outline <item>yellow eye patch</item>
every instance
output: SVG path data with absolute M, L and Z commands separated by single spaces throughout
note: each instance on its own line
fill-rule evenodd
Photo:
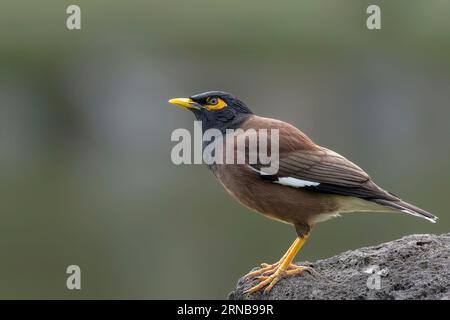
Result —
M 225 101 L 219 98 L 215 98 L 207 100 L 207 104 L 204 105 L 205 108 L 209 110 L 216 110 L 221 109 L 227 107 L 227 105 Z

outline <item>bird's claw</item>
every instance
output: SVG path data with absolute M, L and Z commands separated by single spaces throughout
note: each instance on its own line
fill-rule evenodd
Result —
M 253 271 L 247 274 L 244 278 L 247 280 L 253 279 L 253 278 L 264 275 L 265 274 L 275 270 L 279 265 L 278 261 L 277 263 L 272 264 L 262 263 L 260 269 Z
M 260 290 L 265 287 L 264 293 L 269 293 L 276 283 L 283 278 L 288 276 L 292 276 L 296 275 L 301 274 L 306 271 L 307 272 L 312 273 L 313 269 L 309 267 L 301 266 L 290 264 L 286 269 L 282 269 L 274 264 L 267 267 L 253 272 L 248 275 L 255 274 L 259 271 L 256 279 L 261 281 L 256 285 L 249 289 L 244 292 L 246 294 L 252 294 Z M 266 268 L 268 270 L 261 271 Z M 255 275 L 251 276 L 255 278 Z

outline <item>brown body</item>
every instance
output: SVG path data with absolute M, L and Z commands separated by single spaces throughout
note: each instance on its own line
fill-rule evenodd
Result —
M 339 205 L 338 196 L 329 194 L 322 194 L 312 191 L 292 188 L 288 186 L 274 184 L 268 181 L 263 181 L 258 177 L 245 165 L 219 165 L 216 170 L 216 176 L 227 191 L 236 199 L 244 205 L 270 218 L 293 224 L 297 229 L 306 228 L 309 232 L 309 228 L 323 215 L 329 214 L 330 216 L 339 213 Z
M 377 201 L 388 201 L 400 203 L 400 199 L 378 187 L 362 169 L 340 155 L 316 144 L 298 129 L 287 123 L 278 120 L 260 117 L 252 115 L 240 125 L 244 131 L 248 129 L 279 129 L 279 144 L 280 166 L 278 175 L 289 176 L 311 177 L 307 180 L 325 182 L 324 189 L 328 185 L 334 188 L 337 186 L 336 192 L 324 192 L 278 184 L 261 178 L 246 164 L 222 164 L 214 166 L 213 172 L 224 187 L 233 197 L 246 206 L 270 218 L 293 224 L 300 236 L 307 233 L 314 224 L 345 212 L 368 211 L 399 212 L 397 208 L 389 207 L 382 204 L 364 199 L 364 196 L 369 195 Z
M 297 233 L 307 233 L 316 221 L 338 214 L 340 209 L 339 195 L 327 194 L 286 186 L 263 180 L 246 164 L 221 164 L 215 166 L 214 173 L 226 190 L 238 201 L 249 208 L 273 219 L 292 224 L 296 227 Z M 244 131 L 248 129 L 278 129 L 280 138 L 279 149 L 280 157 L 297 150 L 322 150 L 305 135 L 301 131 L 287 123 L 272 119 L 252 116 L 240 126 Z

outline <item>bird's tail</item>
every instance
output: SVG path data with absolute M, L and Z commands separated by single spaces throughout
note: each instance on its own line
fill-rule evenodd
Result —
M 426 219 L 433 223 L 435 223 L 438 218 L 432 214 L 424 210 L 406 202 L 399 199 L 393 200 L 377 199 L 372 200 L 372 201 L 385 206 L 399 210 L 406 213 Z

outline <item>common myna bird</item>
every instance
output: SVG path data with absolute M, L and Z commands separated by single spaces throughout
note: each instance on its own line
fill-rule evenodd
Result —
M 346 212 L 403 212 L 435 222 L 437 217 L 426 211 L 404 201 L 379 187 L 366 172 L 356 165 L 337 153 L 314 143 L 311 139 L 294 126 L 279 120 L 257 116 L 241 101 L 229 93 L 218 91 L 213 91 L 194 95 L 189 98 L 170 99 L 170 103 L 189 109 L 202 124 L 202 131 L 213 128 L 225 134 L 227 129 L 249 129 L 262 130 L 279 129 L 279 150 L 278 171 L 274 174 L 268 174 L 262 170 L 262 166 L 257 164 L 214 164 L 209 166 L 222 185 L 233 197 L 244 205 L 268 217 L 291 224 L 295 227 L 297 238 L 281 259 L 273 264 L 262 264 L 260 269 L 248 274 L 249 278 L 258 277 L 259 283 L 246 292 L 253 293 L 263 288 L 268 292 L 283 277 L 299 274 L 310 269 L 306 267 L 294 265 L 292 261 L 307 239 L 315 224 Z M 203 148 L 207 148 L 207 143 L 203 143 Z

